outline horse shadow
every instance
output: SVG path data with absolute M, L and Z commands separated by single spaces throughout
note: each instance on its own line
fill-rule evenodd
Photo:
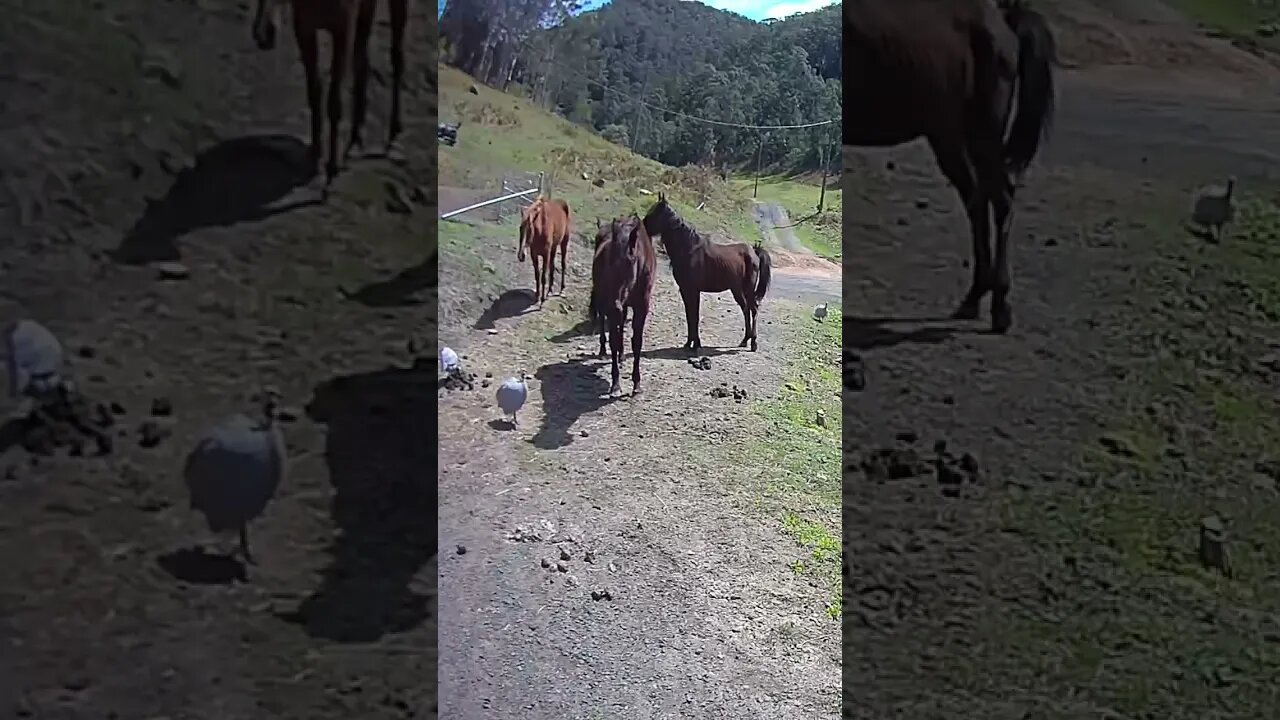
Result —
M 346 299 L 350 299 L 372 308 L 408 307 L 426 304 L 426 299 L 414 297 L 426 289 L 436 286 L 438 279 L 438 255 L 433 252 L 431 256 L 418 265 L 403 270 L 391 278 L 368 284 L 353 292 L 341 291 Z
M 665 360 L 681 360 L 699 357 L 716 357 L 747 352 L 748 349 L 735 346 L 729 347 L 716 347 L 704 346 L 698 349 L 687 349 L 682 346 L 673 346 L 665 348 L 648 350 L 648 349 L 642 351 L 643 358 L 649 358 Z
M 937 344 L 948 340 L 962 331 L 950 317 L 925 317 L 915 318 L 893 317 L 861 317 L 845 315 L 843 319 L 842 334 L 842 343 L 845 348 L 867 351 L 892 347 L 903 343 L 918 344 Z M 949 323 L 944 325 L 933 325 L 905 330 L 897 330 L 885 326 L 892 324 L 917 323 L 942 323 Z
M 511 289 L 504 292 L 490 304 L 473 325 L 473 329 L 480 330 L 488 330 L 495 327 L 497 321 L 522 315 L 535 305 L 537 300 L 534 290 Z
M 134 265 L 182 259 L 176 240 L 190 232 L 207 227 L 228 226 L 247 221 L 256 221 L 304 207 L 321 204 L 319 198 L 272 205 L 312 179 L 307 160 L 308 147 L 295 137 L 286 135 L 255 135 L 224 141 L 200 153 L 192 166 L 181 171 L 164 197 L 158 200 L 148 199 L 146 209 L 111 255 L 117 263 Z
M 433 599 L 410 588 L 416 572 L 437 553 L 437 489 L 431 474 L 435 446 L 426 439 L 434 425 L 435 403 L 428 391 L 427 370 L 392 369 L 333 378 L 317 386 L 305 410 L 309 418 L 327 425 L 325 457 L 334 491 L 331 507 L 332 520 L 341 533 L 329 549 L 332 558 L 319 588 L 283 619 L 301 625 L 310 636 L 340 642 L 371 642 L 389 633 L 409 631 L 435 614 Z
M 573 441 L 571 430 L 579 418 L 600 409 L 615 400 L 607 396 L 610 382 L 600 374 L 595 366 L 575 360 L 543 365 L 535 373 L 543 397 L 544 418 L 541 426 L 530 441 L 537 448 L 550 450 L 564 447 Z

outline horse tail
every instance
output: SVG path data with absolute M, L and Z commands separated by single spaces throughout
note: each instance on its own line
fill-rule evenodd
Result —
M 1005 163 L 1008 169 L 1017 174 L 1024 172 L 1033 160 L 1043 140 L 1047 139 L 1051 128 L 1055 105 L 1053 66 L 1056 62 L 1056 42 L 1046 19 L 1043 15 L 1015 0 L 1001 3 L 1005 20 L 1018 38 L 1017 76 L 1018 80 L 1016 115 L 1004 146 Z
M 758 245 L 754 247 L 754 251 L 760 263 L 759 275 L 755 292 L 755 298 L 757 303 L 763 300 L 770 285 L 771 277 L 771 256 L 762 246 Z

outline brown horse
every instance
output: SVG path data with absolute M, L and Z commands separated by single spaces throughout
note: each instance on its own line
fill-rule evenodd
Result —
M 843 143 L 850 146 L 891 147 L 923 137 L 927 140 L 943 173 L 960 196 L 970 222 L 973 247 L 972 285 L 952 316 L 957 319 L 977 319 L 984 294 L 992 291 L 992 330 L 1003 334 L 1012 324 L 1008 238 L 1015 186 L 1048 135 L 1054 109 L 1055 41 L 1044 17 L 1016 0 L 845 0 L 843 7 L 843 90 L 850 109 L 843 114 Z M 994 260 L 990 249 L 990 210 L 994 212 L 996 239 Z
M 660 192 L 658 202 L 653 205 L 644 218 L 645 229 L 652 237 L 660 235 L 686 310 L 687 330 L 686 349 L 700 350 L 699 322 L 700 294 L 730 291 L 743 312 L 745 329 L 744 336 L 738 347 L 750 346 L 752 352 L 757 350 L 757 318 L 759 306 L 769 288 L 771 275 L 771 255 L 759 245 L 752 247 L 744 243 L 718 244 L 705 239 L 681 218 Z
M 604 355 L 605 329 L 607 324 L 611 352 L 612 380 L 610 394 L 617 395 L 620 391 L 619 377 L 623 350 L 623 331 L 629 307 L 632 311 L 633 396 L 640 393 L 640 362 L 645 324 L 651 307 L 657 271 L 656 251 L 643 222 L 636 215 L 626 218 L 616 218 L 609 224 L 598 227 L 592 271 L 592 287 L 588 311 L 592 320 L 602 321 L 600 332 L 600 355 Z
M 571 212 L 568 203 L 561 199 L 552 200 L 538 196 L 530 206 L 522 210 L 517 258 L 519 263 L 525 260 L 525 247 L 528 247 L 535 278 L 537 298 L 540 308 L 551 293 L 554 282 L 554 258 L 556 250 L 560 249 L 561 275 L 560 294 L 564 292 L 567 269 L 567 252 L 570 238 Z
M 321 31 L 327 31 L 332 39 L 327 106 L 330 129 L 326 178 L 326 190 L 338 173 L 338 141 L 343 111 L 341 93 L 349 59 L 353 64 L 353 108 L 351 134 L 345 153 L 348 158 L 353 150 L 362 146 L 362 132 L 367 110 L 367 90 L 370 65 L 369 43 L 378 0 L 257 0 L 252 36 L 261 50 L 274 49 L 281 13 L 286 2 L 291 6 L 294 32 L 306 78 L 306 90 L 311 119 L 310 171 L 314 175 L 318 173 L 324 120 L 321 109 L 323 94 L 318 62 L 318 36 Z M 402 130 L 401 97 L 405 68 L 404 40 L 408 16 L 408 0 L 388 0 L 392 38 L 390 48 L 392 75 L 391 105 L 387 144 L 388 154 Z

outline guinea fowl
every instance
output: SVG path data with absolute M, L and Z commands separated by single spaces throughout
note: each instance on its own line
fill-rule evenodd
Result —
M 1208 230 L 1213 241 L 1221 241 L 1224 226 L 1233 221 L 1235 212 L 1233 194 L 1236 177 L 1230 176 L 1225 186 L 1211 185 L 1199 188 L 1194 195 L 1192 211 L 1192 219 L 1193 223 Z
M 528 396 L 528 390 L 526 382 L 528 375 L 522 371 L 519 377 L 509 378 L 502 383 L 497 390 L 496 395 L 497 402 L 499 406 L 509 418 L 513 427 L 517 425 L 516 415 L 525 403 Z
M 6 355 L 10 397 L 24 402 L 33 399 L 40 401 L 50 398 L 56 391 L 69 385 L 70 381 L 65 355 L 61 344 L 49 330 L 37 322 L 23 319 L 14 323 L 5 332 Z
M 828 313 L 828 304 L 826 302 L 814 307 L 813 316 L 816 320 L 821 321 L 825 319 Z
M 450 348 L 443 346 L 440 350 L 440 365 L 446 374 L 451 375 L 460 370 L 460 361 L 457 353 Z
M 238 529 L 241 552 L 246 562 L 253 565 L 248 538 L 248 524 L 262 513 L 287 474 L 287 452 L 276 420 L 279 395 L 272 391 L 264 391 L 260 398 L 262 405 L 261 417 L 255 420 L 238 413 L 209 430 L 185 460 L 184 478 L 190 494 L 190 508 L 203 513 L 211 533 L 220 534 Z

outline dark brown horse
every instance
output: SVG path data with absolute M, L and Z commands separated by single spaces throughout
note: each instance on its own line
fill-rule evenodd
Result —
M 890 147 L 924 137 L 929 143 L 941 170 L 960 196 L 970 221 L 973 247 L 972 285 L 952 316 L 957 319 L 977 319 L 984 294 L 992 292 L 991 314 L 993 331 L 1003 334 L 1012 324 L 1008 238 L 1015 187 L 1049 132 L 1054 109 L 1055 41 L 1044 17 L 1016 0 L 845 0 L 843 7 L 843 89 L 847 108 L 843 116 L 843 141 L 847 146 Z M 991 210 L 994 214 L 996 237 L 994 259 L 990 248 Z
M 561 275 L 560 293 L 563 294 L 567 272 L 567 254 L 571 230 L 571 213 L 568 203 L 562 199 L 551 200 L 539 195 L 529 207 L 523 210 L 519 233 L 518 261 L 523 263 L 527 246 L 535 275 L 536 293 L 540 308 L 551 293 L 554 282 L 554 258 L 556 250 L 560 249 Z
M 592 321 L 603 321 L 600 327 L 600 356 L 604 354 L 606 325 L 608 331 L 612 362 L 612 380 L 610 394 L 615 395 L 620 392 L 619 378 L 623 349 L 623 330 L 627 317 L 628 307 L 632 312 L 633 396 L 640 393 L 640 358 L 643 345 L 644 327 L 650 311 L 657 270 L 656 251 L 643 222 L 634 215 L 628 218 L 619 218 L 598 227 L 592 270 L 592 287 L 588 311 Z
M 332 39 L 327 106 L 330 129 L 328 155 L 326 166 L 326 189 L 338 173 L 338 141 L 343 111 L 341 93 L 348 61 L 353 65 L 353 107 L 351 132 L 345 155 L 362 146 L 362 132 L 367 110 L 367 90 L 370 65 L 369 44 L 378 0 L 258 0 L 252 32 L 259 49 L 266 50 L 274 49 L 281 13 L 286 2 L 291 6 L 294 32 L 305 74 L 307 98 L 311 117 L 310 171 L 318 174 L 324 120 L 321 107 L 324 96 L 319 68 L 318 41 L 320 31 L 327 31 Z M 401 113 L 401 97 L 405 68 L 404 41 L 408 16 L 408 0 L 388 0 L 391 31 L 390 51 L 392 87 L 387 147 L 389 153 L 403 127 Z
M 756 333 L 758 309 L 770 285 L 772 260 L 768 252 L 758 245 L 754 248 L 744 243 L 719 244 L 704 238 L 680 217 L 667 201 L 663 194 L 659 194 L 659 199 L 646 214 L 643 223 L 648 234 L 661 237 L 685 306 L 687 325 L 687 338 L 684 348 L 696 350 L 702 348 L 699 333 L 700 294 L 730 291 L 743 312 L 745 329 L 744 336 L 738 346 L 758 350 Z

